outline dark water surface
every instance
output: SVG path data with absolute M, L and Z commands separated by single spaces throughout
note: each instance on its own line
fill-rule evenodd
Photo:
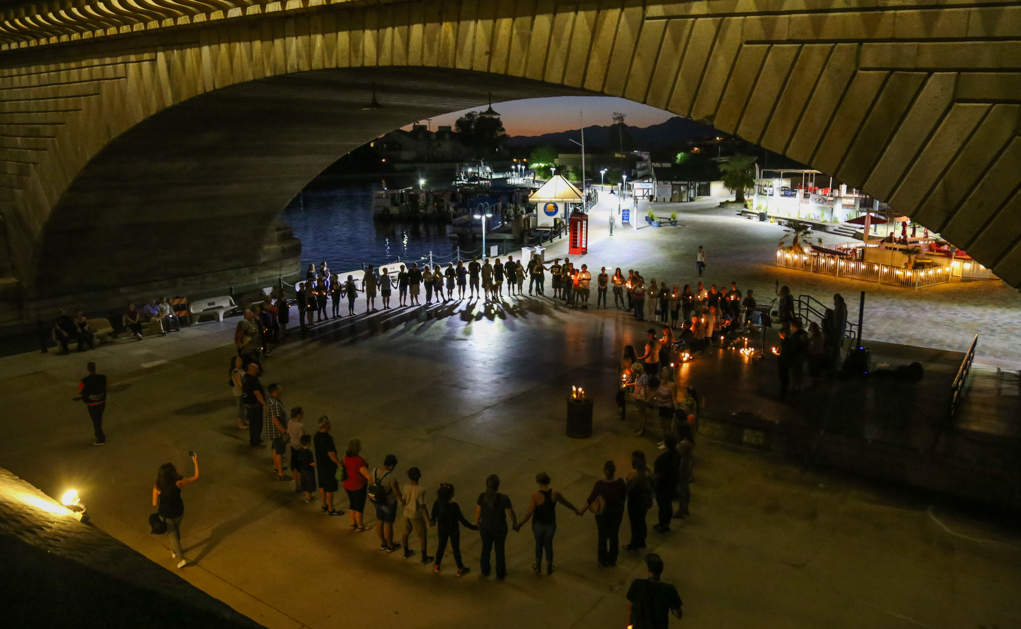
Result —
M 428 256 L 430 250 L 437 256 L 449 257 L 454 248 L 448 236 L 450 225 L 426 222 L 379 222 L 372 219 L 372 194 L 383 187 L 379 181 L 310 187 L 294 198 L 280 217 L 292 227 L 295 236 L 301 240 L 303 269 L 310 263 L 327 262 L 332 271 L 339 272 L 361 269 L 362 263 L 376 265 L 400 260 L 416 261 Z

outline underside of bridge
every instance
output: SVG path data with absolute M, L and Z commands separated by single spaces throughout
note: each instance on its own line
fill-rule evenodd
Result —
M 54 208 L 42 240 L 31 299 L 56 303 L 81 292 L 110 298 L 115 305 L 134 295 L 160 290 L 179 291 L 203 284 L 207 290 L 225 290 L 225 286 L 273 285 L 279 276 L 292 281 L 299 270 L 300 245 L 273 220 L 306 184 L 339 157 L 386 132 L 418 120 L 486 103 L 490 93 L 498 100 L 584 93 L 580 90 L 523 79 L 436 68 L 357 68 L 311 71 L 248 82 L 209 92 L 157 113 L 116 138 L 85 166 Z M 373 88 L 382 109 L 363 110 L 372 100 Z
M 297 272 L 298 244 L 272 220 L 304 185 L 340 155 L 382 133 L 419 119 L 493 101 L 565 94 L 604 94 L 628 98 L 715 126 L 840 178 L 939 232 L 1016 287 L 1021 281 L 1021 5 L 979 0 L 878 3 L 865 0 L 746 3 L 736 0 L 697 2 L 609 1 L 586 4 L 489 0 L 416 1 L 381 4 L 318 0 L 206 0 L 202 2 L 53 0 L 3 10 L 0 19 L 0 321 L 48 316 L 54 306 L 107 306 L 162 292 L 200 296 L 232 285 L 255 286 Z M 375 82 L 383 109 L 365 112 Z

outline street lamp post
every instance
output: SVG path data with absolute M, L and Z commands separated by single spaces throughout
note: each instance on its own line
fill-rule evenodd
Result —
M 479 211 L 472 216 L 476 219 L 481 219 L 482 233 L 482 256 L 484 260 L 486 257 L 486 218 L 492 217 L 488 203 L 478 205 L 479 209 L 485 204 L 485 212 Z
M 600 170 L 601 180 L 601 190 L 604 186 L 604 176 L 608 169 L 605 168 Z
M 419 179 L 420 190 L 424 190 L 424 186 L 426 182 L 426 179 L 422 178 Z
M 620 215 L 620 199 L 623 198 L 626 191 L 626 172 L 622 176 L 622 184 L 621 193 L 618 197 L 618 212 Z M 633 218 L 632 220 L 634 225 L 637 227 L 637 220 Z

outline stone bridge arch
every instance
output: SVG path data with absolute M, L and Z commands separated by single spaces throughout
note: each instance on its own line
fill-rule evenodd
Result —
M 893 2 L 865 0 L 722 0 L 682 2 L 515 0 L 434 0 L 384 4 L 325 0 L 118 0 L 54 0 L 22 4 L 0 15 L 0 210 L 6 246 L 0 256 L 5 317 L 25 316 L 67 301 L 119 303 L 124 296 L 185 287 L 214 290 L 247 274 L 276 273 L 296 257 L 286 246 L 262 246 L 274 215 L 316 172 L 359 142 L 429 114 L 482 104 L 491 90 L 495 99 L 582 93 L 621 96 L 710 124 L 829 173 L 874 195 L 952 240 L 1013 285 L 1021 285 L 1021 144 L 1018 134 L 1021 97 L 1021 7 L 983 0 Z M 386 110 L 361 112 L 375 81 Z M 260 243 L 241 251 L 234 241 Z

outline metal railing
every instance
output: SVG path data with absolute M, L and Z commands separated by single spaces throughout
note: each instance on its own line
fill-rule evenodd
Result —
M 935 267 L 917 270 L 909 270 L 890 265 L 860 261 L 822 253 L 801 254 L 788 251 L 778 250 L 776 254 L 776 266 L 821 274 L 873 282 L 881 284 L 914 288 L 920 288 L 950 282 L 951 272 L 949 267 Z
M 821 327 L 827 307 L 823 303 L 810 295 L 799 295 L 795 303 L 797 309 L 796 314 L 803 322 L 816 321 Z M 844 338 L 856 339 L 858 326 L 850 321 L 845 323 Z
M 952 392 L 947 419 L 947 426 L 952 427 L 954 417 L 959 403 L 963 398 L 965 394 L 965 385 L 974 360 L 977 346 L 978 334 L 976 334 L 971 343 L 967 351 L 960 367 L 952 383 Z

